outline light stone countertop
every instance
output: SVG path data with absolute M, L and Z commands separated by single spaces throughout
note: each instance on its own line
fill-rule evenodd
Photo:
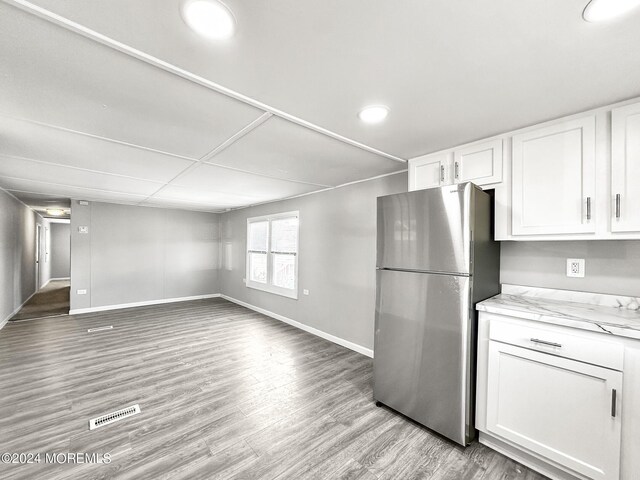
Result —
M 640 311 L 638 298 L 567 291 L 507 285 L 503 285 L 502 293 L 477 304 L 478 311 L 511 316 L 546 323 L 571 327 L 640 340 Z

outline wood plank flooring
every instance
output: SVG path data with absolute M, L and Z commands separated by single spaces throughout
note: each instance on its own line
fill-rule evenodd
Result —
M 372 397 L 372 359 L 219 298 L 149 307 L 11 323 L 0 331 L 0 452 L 41 452 L 41 464 L 0 464 L 0 478 L 5 479 L 157 479 L 391 479 L 476 480 L 515 479 L 537 480 L 545 478 L 477 443 L 463 449 L 387 409 L 375 407 Z M 43 454 L 69 452 L 111 454 L 110 464 L 45 464 Z M 88 419 L 138 402 L 143 413 L 89 432 Z M 113 324 L 114 329 L 87 334 L 87 329 Z

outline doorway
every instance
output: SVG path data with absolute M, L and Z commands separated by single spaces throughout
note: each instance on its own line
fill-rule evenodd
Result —
M 25 320 L 66 315 L 69 313 L 70 293 L 70 221 L 66 219 L 45 219 L 44 223 L 36 225 L 35 252 L 35 282 L 36 292 L 11 319 L 11 321 Z

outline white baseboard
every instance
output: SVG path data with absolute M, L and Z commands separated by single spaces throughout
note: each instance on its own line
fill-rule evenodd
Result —
M 508 443 L 483 432 L 479 432 L 478 440 L 479 442 L 535 471 L 544 475 L 553 480 L 577 480 L 586 479 L 586 477 L 573 475 L 563 469 L 551 464 L 551 461 L 538 459 L 535 455 L 526 453 L 519 448 L 513 446 Z
M 27 299 L 12 312 L 1 321 L 0 322 L 0 329 L 2 329 L 15 314 L 17 314 L 20 309 L 38 292 L 33 292 Z
M 373 359 L 373 350 L 354 343 L 309 326 L 276 313 L 267 310 L 236 299 L 223 294 L 219 296 L 227 300 L 252 310 L 283 322 L 337 344 L 352 350 L 369 357 Z
M 209 294 L 185 297 L 172 298 L 168 299 L 162 299 L 147 301 L 122 304 L 111 305 L 70 310 L 69 314 L 74 315 L 88 313 L 99 312 L 112 310 L 155 305 L 170 303 L 198 300 L 203 299 L 220 297 L 222 294 L 217 293 L 215 294 Z
M 40 286 L 39 290 L 43 289 L 44 288 L 52 281 L 70 280 L 70 277 L 58 277 L 54 278 L 50 278 L 47 282 Z

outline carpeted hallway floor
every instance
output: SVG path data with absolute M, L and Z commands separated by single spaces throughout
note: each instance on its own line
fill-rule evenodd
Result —
M 11 321 L 23 320 L 61 315 L 65 315 L 69 313 L 70 290 L 70 280 L 53 280 L 32 297 L 15 316 L 11 318 Z

